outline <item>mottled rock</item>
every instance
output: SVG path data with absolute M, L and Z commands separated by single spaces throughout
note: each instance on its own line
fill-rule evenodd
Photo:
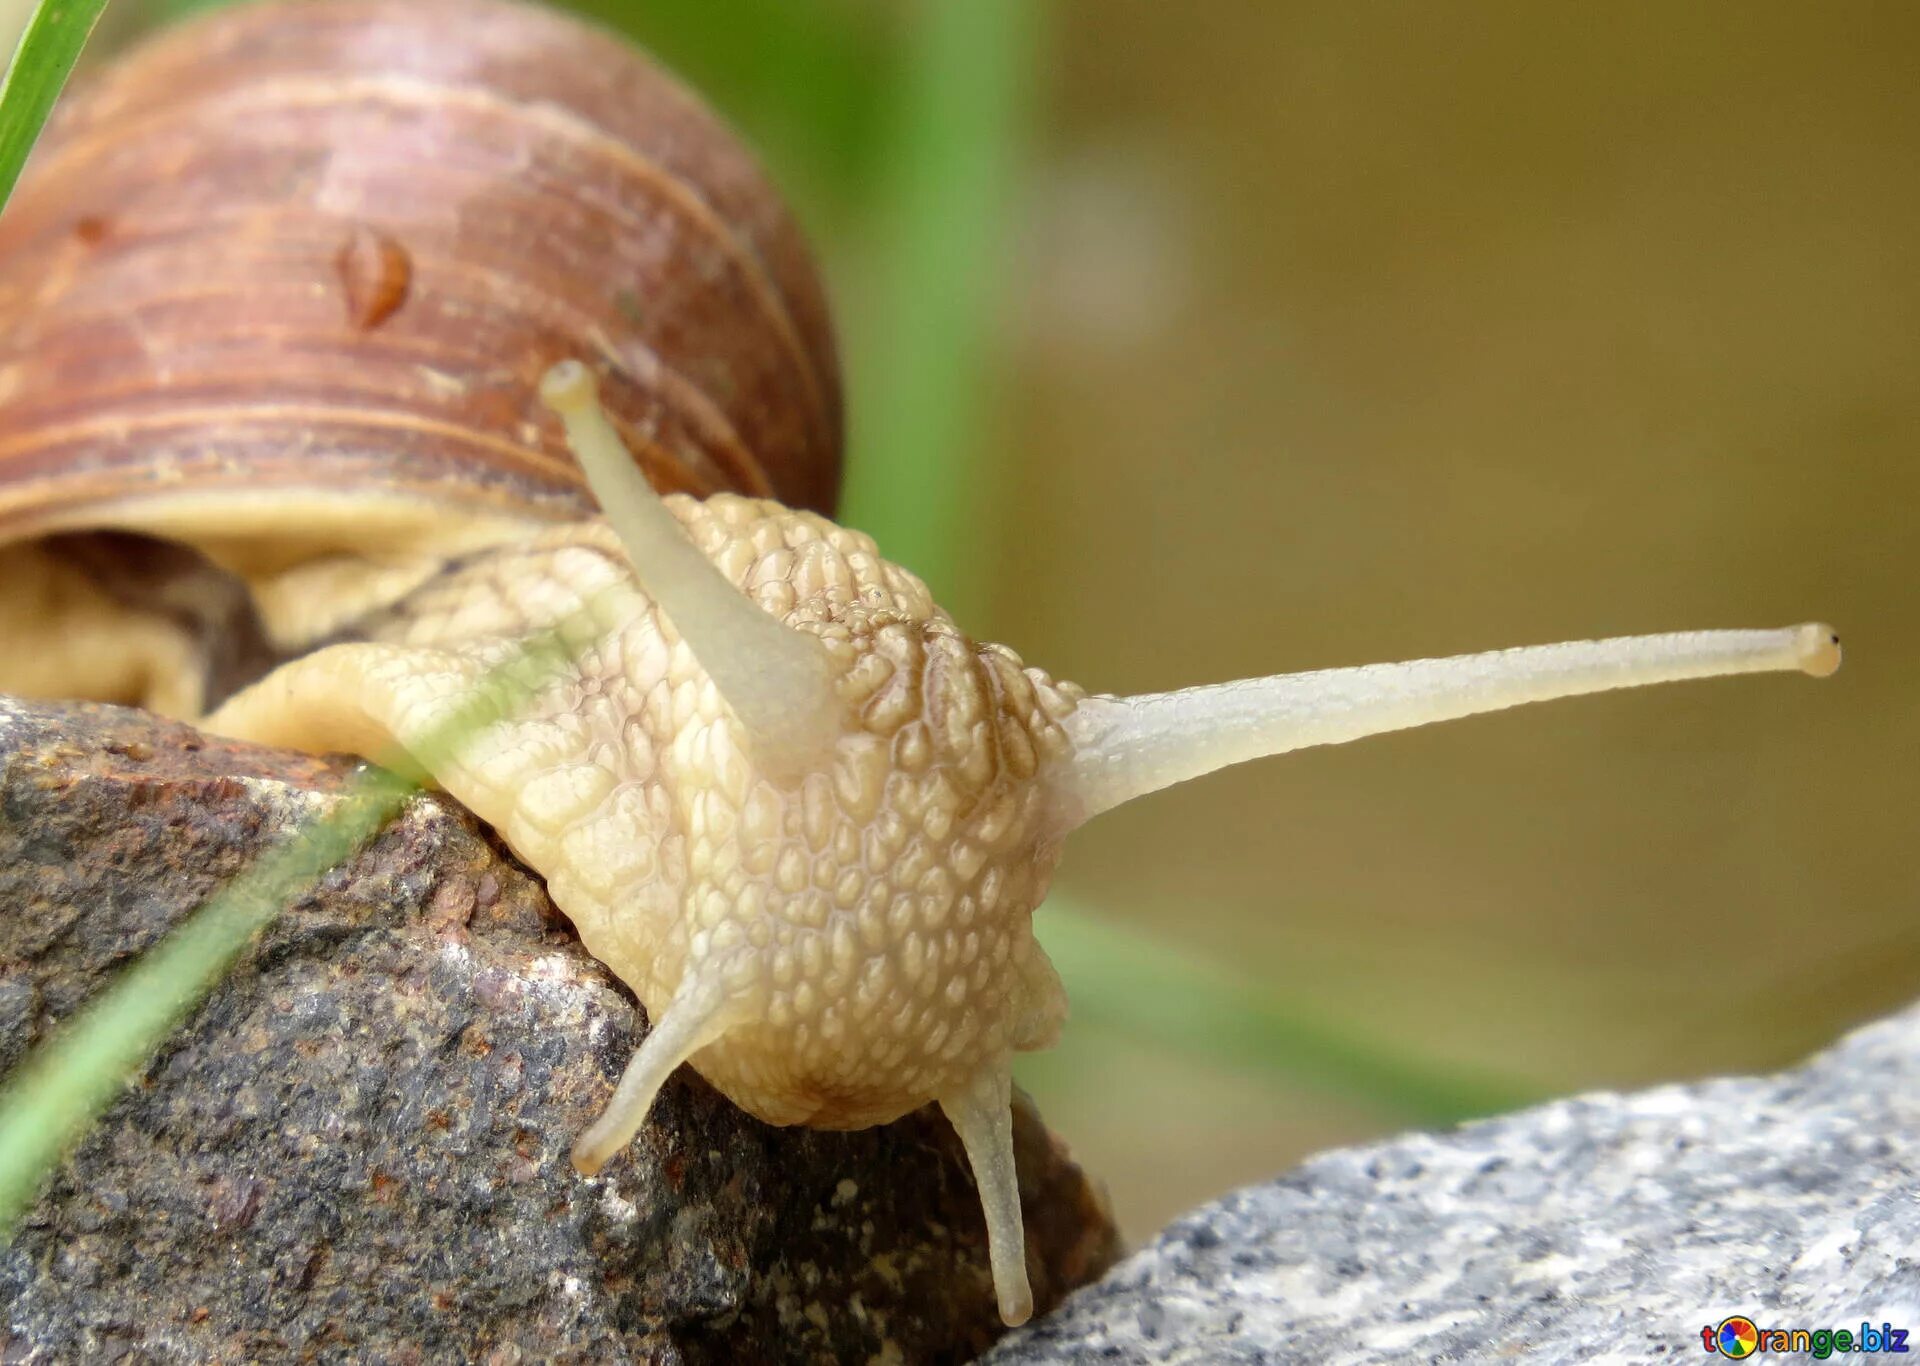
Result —
M 1625 1095 L 1591 1094 L 1438 1135 L 1418 1134 L 1318 1157 L 1277 1181 L 1244 1190 L 1190 1214 L 1040 1324 L 1007 1339 L 985 1359 L 992 1363 L 1346 1363 L 1707 1360 L 1701 1330 L 1740 1314 L 1761 1327 L 1912 1332 L 1920 1352 L 1920 1008 L 1857 1032 L 1800 1068 L 1777 1076 L 1716 1080 Z
M 5 1360 L 762 1361 L 960 1361 L 999 1335 L 980 1209 L 958 1142 L 935 1110 L 855 1134 L 773 1128 L 751 1119 L 683 1068 L 629 1154 L 596 1180 L 578 1178 L 566 1159 L 571 1136 L 599 1110 L 644 1027 L 631 995 L 582 951 L 539 887 L 472 817 L 448 801 L 422 795 L 367 848 L 280 916 L 62 1167 L 0 1262 L 0 1354 Z M 0 1066 L 12 1062 L 262 849 L 337 803 L 354 765 L 225 743 L 135 711 L 0 702 Z M 1025 1105 L 1015 1128 L 1036 1296 L 1043 1308 L 1110 1265 L 1117 1245 L 1102 1199 Z

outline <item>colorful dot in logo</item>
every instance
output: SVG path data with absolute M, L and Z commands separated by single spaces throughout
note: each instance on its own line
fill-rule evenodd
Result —
M 1716 1344 L 1721 1355 L 1736 1359 L 1748 1357 L 1756 1351 L 1759 1345 L 1758 1330 L 1752 1320 L 1742 1316 L 1734 1316 L 1721 1321 L 1716 1332 Z

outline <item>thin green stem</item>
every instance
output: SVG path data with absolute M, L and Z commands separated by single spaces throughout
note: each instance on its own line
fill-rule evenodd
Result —
M 1067 984 L 1078 1023 L 1178 1048 L 1218 1064 L 1311 1087 L 1366 1104 L 1401 1122 L 1439 1124 L 1516 1108 L 1542 1099 L 1540 1091 L 1517 1079 L 1459 1068 L 1410 1053 L 1290 1004 L 1222 966 L 1181 952 L 1157 936 L 1134 933 L 1054 893 L 1035 917 L 1035 931 Z
M 387 774 L 361 780 L 330 816 L 293 835 L 206 902 L 174 932 L 142 957 L 23 1063 L 0 1094 L 0 1241 L 4 1241 L 34 1200 L 45 1176 L 160 1044 L 221 977 L 256 934 L 333 865 L 343 860 L 397 811 L 410 787 Z
M 915 7 L 903 79 L 890 114 L 893 129 L 875 205 L 877 292 L 853 320 L 851 454 L 843 520 L 874 535 L 884 551 L 916 570 L 963 623 L 972 615 L 984 586 L 979 568 L 992 562 L 985 509 L 992 505 L 992 458 L 981 417 L 990 407 L 992 333 L 1007 276 L 1001 249 L 1017 175 L 1039 19 L 1030 0 L 925 0 Z
M 7 202 L 40 132 L 108 0 L 41 0 L 29 19 L 0 86 L 0 208 Z
M 302 827 L 209 899 L 27 1058 L 0 1089 L 0 1243 L 4 1243 L 54 1167 L 174 1028 L 179 1025 L 259 932 L 390 820 L 428 772 L 436 771 L 471 737 L 512 712 L 572 657 L 561 642 L 591 638 L 592 602 L 574 617 L 529 642 L 517 656 L 493 670 L 462 707 L 403 753 L 395 751 L 357 777 L 331 813 Z

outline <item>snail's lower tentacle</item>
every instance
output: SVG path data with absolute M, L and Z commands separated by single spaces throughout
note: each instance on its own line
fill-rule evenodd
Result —
M 1031 1317 L 1033 1302 L 1026 1268 L 1024 1230 L 1012 1140 L 1010 1059 L 1003 1058 L 980 1068 L 966 1088 L 939 1101 L 966 1149 L 982 1202 L 988 1235 L 990 1260 L 1001 1314 L 1007 1325 L 1017 1326 Z
M 719 1038 L 731 1024 L 725 993 L 713 986 L 690 979 L 657 1020 L 626 1068 L 611 1100 L 598 1119 L 579 1137 L 572 1150 L 573 1165 L 582 1175 L 593 1176 L 631 1141 L 644 1122 L 661 1086 L 672 1072 L 698 1050 Z

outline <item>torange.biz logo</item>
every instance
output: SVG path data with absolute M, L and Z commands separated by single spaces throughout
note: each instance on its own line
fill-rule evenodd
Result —
M 1753 1319 L 1735 1315 L 1722 1320 L 1717 1326 L 1702 1327 L 1701 1336 L 1704 1351 L 1739 1360 L 1759 1353 L 1804 1354 L 1822 1361 L 1837 1353 L 1908 1353 L 1908 1330 L 1895 1328 L 1889 1322 L 1876 1326 L 1864 1322 L 1856 1329 L 1760 1328 Z

